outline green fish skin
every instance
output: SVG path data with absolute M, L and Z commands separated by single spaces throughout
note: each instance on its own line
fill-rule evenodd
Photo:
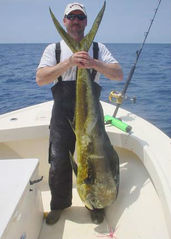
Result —
M 81 199 L 88 209 L 99 209 L 104 208 L 112 204 L 116 200 L 119 186 L 119 158 L 111 143 L 105 130 L 102 109 L 97 97 L 94 96 L 94 83 L 91 79 L 90 69 L 78 69 L 77 73 L 76 94 L 75 119 L 76 148 L 77 156 L 77 169 L 76 167 L 76 163 L 71 159 L 77 178 L 77 189 Z M 103 6 L 96 18 L 90 32 L 78 43 L 68 35 L 59 23 L 50 9 L 50 13 L 57 30 L 68 46 L 69 46 L 73 53 L 80 51 L 88 51 L 93 41 L 103 16 L 106 3 L 105 1 Z

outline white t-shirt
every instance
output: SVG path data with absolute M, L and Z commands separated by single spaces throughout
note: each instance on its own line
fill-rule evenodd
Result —
M 54 42 L 46 47 L 40 61 L 40 63 L 38 67 L 39 68 L 47 66 L 52 66 L 56 65 L 56 58 L 55 51 L 56 45 Z M 118 63 L 118 62 L 111 54 L 104 44 L 100 43 L 98 43 L 99 48 L 98 59 L 106 63 Z M 61 62 L 70 57 L 73 53 L 64 41 L 65 40 L 61 40 L 60 42 L 61 48 L 61 53 L 60 60 Z M 62 76 L 62 80 L 65 81 L 69 81 L 76 80 L 76 65 L 65 72 Z M 92 44 L 89 50 L 89 54 L 92 58 L 93 56 L 93 49 Z M 100 76 L 100 74 L 98 71 L 95 78 L 95 81 L 98 81 Z

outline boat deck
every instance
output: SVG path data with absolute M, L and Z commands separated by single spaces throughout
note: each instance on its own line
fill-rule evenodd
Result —
M 157 239 L 162 238 L 167 239 L 171 238 L 171 207 L 171 179 L 170 175 L 171 169 L 171 156 L 170 139 L 157 128 L 145 120 L 130 112 L 120 109 L 118 116 L 126 123 L 131 124 L 133 131 L 129 134 L 125 133 L 113 126 L 106 126 L 106 129 L 112 143 L 118 152 L 120 157 L 120 167 L 121 177 L 119 194 L 115 203 L 106 210 L 106 217 L 103 223 L 99 225 L 94 225 L 91 221 L 88 213 L 78 196 L 76 188 L 73 188 L 73 206 L 64 211 L 59 221 L 55 225 L 51 226 L 46 225 L 44 220 L 41 229 L 40 234 L 38 239 L 94 239 L 100 237 L 104 238 L 127 239 Z M 45 212 L 49 211 L 50 193 L 47 188 L 48 172 L 49 165 L 47 160 L 48 156 L 49 128 L 50 114 L 52 106 L 52 102 L 46 102 L 38 105 L 29 107 L 9 113 L 0 116 L 0 159 L 18 159 L 35 158 L 40 160 L 39 171 L 40 176 L 44 176 L 44 183 L 42 193 Z M 115 107 L 102 101 L 102 103 L 105 115 L 112 115 L 114 111 Z M 30 220 L 36 229 L 39 233 L 39 228 Z M 37 237 L 30 237 L 30 239 L 37 239 Z M 17 235 L 16 239 L 21 238 Z M 42 212 L 40 218 L 42 221 Z M 24 229 L 21 224 L 20 228 Z
M 125 150 L 117 149 L 120 157 L 120 166 L 121 178 L 119 194 L 116 202 L 106 210 L 106 217 L 103 223 L 99 225 L 96 225 L 92 223 L 87 209 L 83 205 L 77 193 L 76 188 L 73 188 L 73 204 L 71 208 L 65 209 L 59 221 L 55 225 L 49 226 L 44 222 L 40 234 L 39 239 L 94 239 L 99 237 L 104 238 L 127 239 L 149 239 L 160 238 L 169 239 L 161 204 L 152 182 L 145 168 L 137 156 L 129 151 Z M 43 197 L 44 211 L 49 211 L 50 192 L 47 191 L 42 192 Z

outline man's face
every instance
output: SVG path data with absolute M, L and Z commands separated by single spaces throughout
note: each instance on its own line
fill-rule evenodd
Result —
M 83 20 L 79 20 L 78 17 L 76 17 L 73 19 L 67 19 L 66 16 L 63 20 L 63 21 L 68 33 L 70 34 L 70 36 L 74 38 L 77 37 L 81 36 L 82 38 L 84 35 L 84 31 L 87 24 L 87 18 L 86 18 Z M 68 15 L 84 15 L 82 11 L 76 10 L 74 11 L 73 11 Z

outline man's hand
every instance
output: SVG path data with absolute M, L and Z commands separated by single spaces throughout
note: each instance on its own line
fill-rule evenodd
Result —
M 78 52 L 77 52 L 72 55 L 69 59 L 71 66 L 78 66 L 78 68 L 85 68 L 89 69 L 90 68 L 94 68 L 95 60 L 91 57 L 89 56 L 88 52 L 82 51 Z
M 123 73 L 119 63 L 106 63 L 101 61 L 97 59 L 93 59 L 93 58 L 89 56 L 88 52 L 82 51 L 81 51 L 73 54 L 69 59 L 69 63 L 70 67 L 74 66 L 78 66 L 78 68 L 82 68 L 87 69 L 92 68 L 94 69 L 108 78 L 112 80 L 119 80 L 119 81 L 123 79 Z

